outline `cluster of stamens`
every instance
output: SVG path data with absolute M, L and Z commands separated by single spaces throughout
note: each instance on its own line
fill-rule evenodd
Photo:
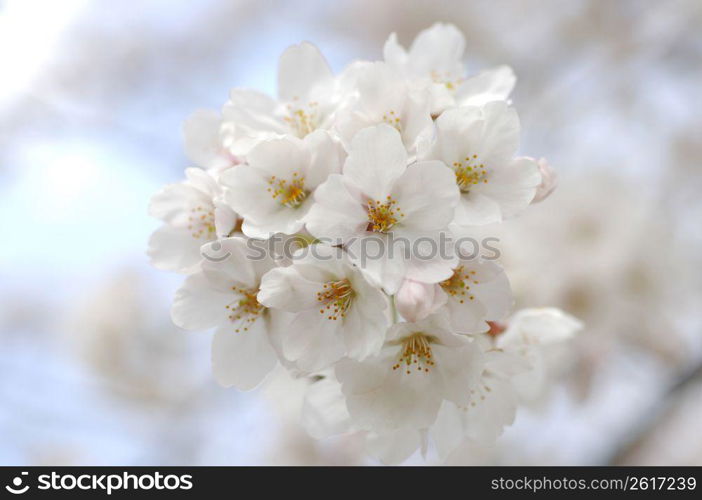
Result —
M 442 84 L 449 90 L 453 91 L 457 89 L 460 84 L 464 81 L 464 78 L 459 78 L 452 81 L 448 76 L 444 77 L 440 73 L 436 71 L 432 71 L 431 74 L 432 79 L 435 83 Z
M 247 331 L 250 325 L 254 323 L 260 316 L 264 309 L 257 299 L 258 290 L 253 290 L 232 286 L 231 290 L 241 297 L 239 299 L 225 306 L 229 313 L 228 317 L 230 321 L 236 325 L 235 332 Z
M 435 365 L 432 355 L 429 338 L 421 332 L 417 332 L 403 339 L 402 344 L 402 348 L 399 359 L 392 368 L 394 370 L 402 369 L 409 375 L 413 368 L 419 372 L 429 372 L 431 367 Z
M 291 180 L 277 178 L 276 176 L 271 176 L 268 181 L 269 186 L 267 190 L 273 198 L 279 201 L 279 203 L 290 208 L 296 208 L 306 199 L 309 193 L 305 188 L 305 177 L 300 175 L 295 171 Z
M 318 102 L 309 102 L 307 108 L 291 104 L 287 104 L 287 116 L 282 118 L 298 138 L 303 138 L 312 132 L 317 129 L 319 120 L 318 115 Z
M 483 386 L 477 389 L 472 389 L 469 391 L 470 395 L 470 399 L 469 406 L 460 407 L 464 412 L 468 411 L 469 407 L 476 407 L 479 399 L 480 403 L 486 399 L 486 394 L 493 390 L 487 385 L 483 384 Z
M 323 284 L 323 290 L 317 293 L 317 300 L 323 307 L 319 309 L 320 314 L 324 315 L 330 320 L 337 320 L 346 316 L 346 312 L 351 305 L 354 293 L 350 283 L 348 279 L 343 279 Z
M 388 112 L 383 114 L 382 118 L 383 122 L 393 127 L 400 132 L 402 131 L 401 120 L 399 116 L 392 109 Z
M 466 156 L 464 160 L 453 162 L 452 167 L 453 165 L 457 184 L 462 192 L 469 192 L 471 187 L 481 183 L 488 184 L 487 172 L 483 163 L 477 163 L 477 155 L 473 154 L 472 156 Z
M 404 215 L 401 209 L 397 206 L 397 202 L 391 196 L 387 196 L 386 201 L 382 202 L 379 200 L 369 200 L 367 206 L 368 220 L 367 231 L 384 233 L 390 230 Z
M 451 296 L 457 298 L 462 305 L 463 305 L 466 295 L 470 301 L 475 299 L 474 295 L 470 292 L 470 283 L 477 285 L 480 282 L 475 278 L 476 270 L 466 271 L 463 265 L 459 265 L 454 271 L 451 277 L 441 282 L 440 285 L 445 292 Z
M 193 238 L 198 239 L 202 238 L 211 239 L 215 237 L 215 224 L 214 207 L 208 207 L 198 206 L 193 208 L 192 208 L 188 217 L 188 229 L 191 233 Z

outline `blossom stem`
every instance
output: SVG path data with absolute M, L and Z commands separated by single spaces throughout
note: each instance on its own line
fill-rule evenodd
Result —
M 391 313 L 391 320 L 393 324 L 398 322 L 398 314 L 396 305 L 395 301 L 395 297 L 393 294 L 391 297 L 390 295 Z

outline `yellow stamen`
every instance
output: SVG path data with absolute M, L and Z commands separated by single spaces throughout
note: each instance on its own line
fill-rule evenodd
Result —
M 265 309 L 257 300 L 257 296 L 258 290 L 253 290 L 232 286 L 231 290 L 241 298 L 225 306 L 229 313 L 228 318 L 236 327 L 234 332 L 247 331 L 252 324 L 257 320 Z
M 193 238 L 210 240 L 215 238 L 214 207 L 208 207 L 198 206 L 191 209 L 188 219 L 188 230 L 190 230 Z
M 354 292 L 348 279 L 343 279 L 326 283 L 323 286 L 323 290 L 317 293 L 317 300 L 322 306 L 319 314 L 326 315 L 329 320 L 337 320 L 344 317 L 353 300 Z
M 474 295 L 470 292 L 470 283 L 476 285 L 480 283 L 475 277 L 476 271 L 466 271 L 463 265 L 461 265 L 454 269 L 454 272 L 452 276 L 446 280 L 440 282 L 440 285 L 447 294 L 458 299 L 460 303 L 463 303 L 466 296 L 471 300 L 475 299 Z
M 305 188 L 305 178 L 294 171 L 292 180 L 280 179 L 273 175 L 268 181 L 269 186 L 268 191 L 274 199 L 277 199 L 280 204 L 292 208 L 298 208 L 310 193 Z
M 405 216 L 399 207 L 396 206 L 396 201 L 389 195 L 384 203 L 378 200 L 369 200 L 367 206 L 368 220 L 367 231 L 378 232 L 383 233 L 387 232 Z
M 388 111 L 390 112 L 384 113 L 382 117 L 383 122 L 395 128 L 400 134 L 402 131 L 401 119 L 400 119 L 399 115 L 392 110 Z
M 395 370 L 402 369 L 409 375 L 413 366 L 419 372 L 429 372 L 431 367 L 435 365 L 432 355 L 432 351 L 430 345 L 430 337 L 420 332 L 416 332 L 402 340 L 402 349 L 398 360 L 392 368 Z
M 481 183 L 488 184 L 488 178 L 487 171 L 483 163 L 478 163 L 477 155 L 475 155 L 465 157 L 464 160 L 456 161 L 452 164 L 456 178 L 456 182 L 462 192 L 467 193 L 469 192 L 471 187 Z
M 295 102 L 287 105 L 287 116 L 282 118 L 288 125 L 294 134 L 299 138 L 303 138 L 318 128 L 319 124 L 319 111 L 317 102 L 310 102 L 305 106 L 299 106 L 296 99 Z

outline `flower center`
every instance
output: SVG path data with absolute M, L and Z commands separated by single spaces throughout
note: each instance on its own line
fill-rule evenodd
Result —
M 386 202 L 382 202 L 378 200 L 369 200 L 367 206 L 368 220 L 367 231 L 385 233 L 389 231 L 404 215 L 400 208 L 396 206 L 396 201 L 391 196 L 387 196 Z
M 215 223 L 214 208 L 210 206 L 208 207 L 198 206 L 191 209 L 188 219 L 188 230 L 191 231 L 192 238 L 199 239 L 204 238 L 209 240 L 215 238 Z
M 291 208 L 296 208 L 302 204 L 309 194 L 304 185 L 305 178 L 294 171 L 292 180 L 280 179 L 273 175 L 268 181 L 269 186 L 267 190 L 271 195 L 275 199 L 282 205 Z
M 492 392 L 492 388 L 489 386 L 487 381 L 483 379 L 482 385 L 477 386 L 469 391 L 470 395 L 470 400 L 467 406 L 459 406 L 459 408 L 466 412 L 472 407 L 476 407 L 478 404 L 482 404 L 485 400 L 488 393 Z
M 301 106 L 296 102 L 287 105 L 287 115 L 283 119 L 298 138 L 303 138 L 318 128 L 319 124 L 318 102 L 311 102 L 306 106 Z
M 323 284 L 323 290 L 317 293 L 317 301 L 323 306 L 320 310 L 320 314 L 326 315 L 328 320 L 337 320 L 344 317 L 353 300 L 354 292 L 348 279 L 343 279 Z
M 457 89 L 464 80 L 464 78 L 451 79 L 450 75 L 448 73 L 442 74 L 436 71 L 431 71 L 431 77 L 433 82 L 439 84 L 443 84 L 448 90 L 453 91 Z
M 225 306 L 229 313 L 228 318 L 236 327 L 235 332 L 247 331 L 250 325 L 254 323 L 265 309 L 257 300 L 257 296 L 258 290 L 253 290 L 232 286 L 231 289 L 234 293 L 238 294 L 240 298 Z
M 440 282 L 440 285 L 444 291 L 452 297 L 457 298 L 462 305 L 466 296 L 471 300 L 475 299 L 474 295 L 470 293 L 470 287 L 469 283 L 478 284 L 480 282 L 474 278 L 476 271 L 466 271 L 463 265 L 461 265 L 455 268 L 452 276 L 446 280 Z
M 469 192 L 471 187 L 481 183 L 488 184 L 487 172 L 483 163 L 477 163 L 477 155 L 470 156 L 466 156 L 464 160 L 453 162 L 453 166 L 456 178 L 456 182 L 462 192 L 467 193 Z
M 383 122 L 395 128 L 398 132 L 402 132 L 401 120 L 398 114 L 391 110 L 383 114 L 382 118 Z
M 392 368 L 396 370 L 400 369 L 405 370 L 406 374 L 410 374 L 413 366 L 419 372 L 429 372 L 431 367 L 435 365 L 432 356 L 429 337 L 421 332 L 416 332 L 402 340 L 402 349 L 398 360 Z

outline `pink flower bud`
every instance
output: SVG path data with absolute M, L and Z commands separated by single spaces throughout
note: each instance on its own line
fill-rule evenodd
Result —
M 557 186 L 558 182 L 557 175 L 554 169 L 549 164 L 545 158 L 540 158 L 537 162 L 542 178 L 542 182 L 537 188 L 536 193 L 531 203 L 537 203 L 542 201 L 550 195 Z
M 415 322 L 423 319 L 435 312 L 446 303 L 446 295 L 437 293 L 437 285 L 424 283 L 407 279 L 403 283 L 395 297 L 396 305 L 398 312 L 408 321 Z

